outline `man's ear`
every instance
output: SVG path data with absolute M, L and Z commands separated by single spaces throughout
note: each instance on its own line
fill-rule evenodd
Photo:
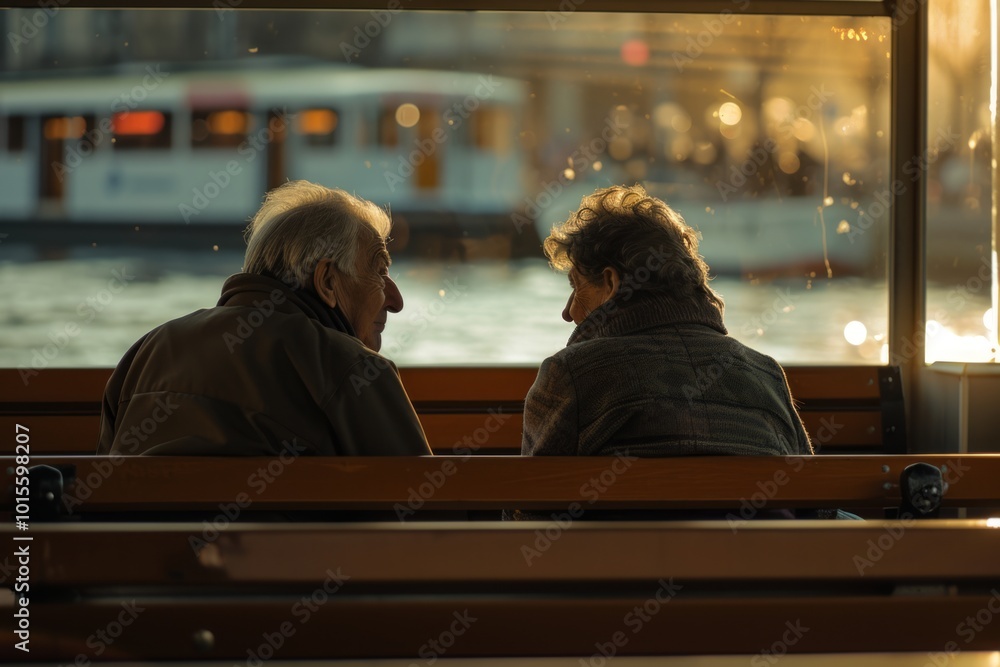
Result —
M 332 308 L 336 307 L 337 303 L 335 285 L 338 275 L 331 259 L 321 259 L 317 265 L 313 275 L 313 288 L 322 301 Z
M 609 266 L 604 269 L 602 273 L 602 290 L 605 291 L 605 298 L 609 299 L 613 297 L 618 293 L 621 283 L 621 275 L 617 269 Z

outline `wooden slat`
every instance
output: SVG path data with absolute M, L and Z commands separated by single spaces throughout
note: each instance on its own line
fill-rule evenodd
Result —
M 41 369 L 34 376 L 33 371 L 21 369 L 0 369 L 0 404 L 34 402 L 42 403 L 71 402 L 100 402 L 102 396 L 113 369 L 102 368 L 100 369 Z
M 15 424 L 26 425 L 29 429 L 31 449 L 35 454 L 92 454 L 96 452 L 100 425 L 98 416 L 32 416 L 25 418 L 0 416 L 0 433 L 15 433 Z
M 165 457 L 33 457 L 33 464 L 76 465 L 78 483 L 66 491 L 82 503 L 76 511 L 149 510 L 214 510 L 241 497 L 251 498 L 254 509 L 393 509 L 410 504 L 427 509 L 553 509 L 577 500 L 585 508 L 737 508 L 753 501 L 768 507 L 878 507 L 899 505 L 898 478 L 904 466 L 920 461 L 946 468 L 945 480 L 951 483 L 943 503 L 948 506 L 1000 507 L 1000 455 L 967 455 L 779 457 L 704 457 L 626 460 L 595 457 L 311 457 L 283 462 L 267 458 Z M 2 457 L 4 497 L 12 498 L 12 457 Z
M 402 380 L 412 401 L 499 402 L 522 401 L 537 375 L 537 367 L 405 367 L 400 370 Z M 46 369 L 31 377 L 26 386 L 16 369 L 0 369 L 0 404 L 34 402 L 44 403 L 73 402 L 99 403 L 112 369 Z M 798 401 L 825 399 L 879 399 L 877 366 L 835 367 L 790 366 L 785 369 L 794 398 Z
M 797 401 L 807 401 L 838 399 L 865 399 L 878 400 L 880 395 L 878 372 L 878 366 L 838 367 L 793 367 L 784 368 L 793 398 Z
M 500 450 L 508 454 L 520 454 L 523 425 L 523 415 L 519 412 L 515 413 L 505 412 L 490 414 L 420 414 L 419 417 L 429 442 L 436 453 L 456 450 L 460 452 L 487 450 Z
M 482 453 L 516 453 L 520 450 L 522 416 L 517 409 L 534 380 L 537 368 L 405 368 L 400 372 L 435 453 L 453 452 L 458 442 L 463 453 L 471 448 Z M 49 454 L 91 453 L 95 451 L 99 428 L 100 400 L 109 369 L 69 369 L 40 371 L 25 388 L 15 370 L 0 370 L 0 418 L 0 428 L 11 430 L 16 422 L 30 426 L 36 453 Z M 820 450 L 877 450 L 882 446 L 881 415 L 877 409 L 878 389 L 877 367 L 854 367 L 836 368 L 792 367 L 787 370 L 793 393 L 802 404 L 800 411 L 807 428 Z M 489 410 L 499 408 L 504 419 L 490 418 Z M 850 409 L 850 401 L 865 403 L 865 409 Z M 835 410 L 830 409 L 829 402 L 847 403 Z
M 892 521 L 753 521 L 734 528 L 724 522 L 566 522 L 486 522 L 333 524 L 208 522 L 164 524 L 81 523 L 33 524 L 28 534 L 16 530 L 9 521 L 0 528 L 0 534 L 9 544 L 11 536 L 32 535 L 31 582 L 40 586 L 143 586 L 159 584 L 168 570 L 173 587 L 241 589 L 252 584 L 307 585 L 322 578 L 328 568 L 341 567 L 358 589 L 410 584 L 453 591 L 445 584 L 466 584 L 503 593 L 516 583 L 547 584 L 578 582 L 580 592 L 599 582 L 634 583 L 662 578 L 733 585 L 743 582 L 850 582 L 861 587 L 896 580 L 910 583 L 1000 581 L 1000 531 L 986 526 L 986 520 Z M 122 567 L 121 554 L 129 554 L 129 567 Z M 194 548 L 192 536 L 205 542 Z
M 523 425 L 522 413 L 505 413 L 506 420 L 490 419 L 491 414 L 420 414 L 420 420 L 435 453 L 447 454 L 456 451 L 460 453 L 483 450 L 496 453 L 520 454 Z M 840 448 L 867 449 L 877 449 L 882 441 L 880 412 L 876 410 L 858 411 L 802 410 L 800 414 L 818 452 Z M 486 427 L 498 429 L 491 433 Z
M 469 402 L 482 401 L 498 403 L 523 401 L 537 374 L 537 367 L 437 367 L 433 368 L 405 367 L 400 370 L 401 379 L 412 402 Z
M 990 605 L 990 595 L 873 598 L 863 596 L 828 599 L 815 597 L 684 600 L 683 591 L 669 603 L 649 607 L 658 611 L 636 630 L 637 610 L 650 602 L 650 596 L 578 597 L 571 599 L 490 598 L 446 596 L 418 599 L 362 599 L 338 592 L 310 610 L 303 602 L 312 592 L 253 599 L 164 600 L 140 596 L 71 603 L 33 604 L 31 659 L 69 661 L 68 655 L 93 655 L 94 633 L 129 610 L 138 608 L 134 620 L 105 651 L 102 660 L 193 660 L 228 659 L 227 665 L 248 663 L 248 656 L 275 655 L 282 659 L 408 658 L 410 664 L 429 664 L 430 642 L 444 636 L 448 660 L 465 657 L 492 657 L 491 665 L 526 656 L 578 656 L 573 664 L 605 665 L 597 647 L 610 645 L 616 632 L 629 641 L 614 651 L 618 655 L 753 654 L 743 665 L 765 664 L 775 643 L 792 654 L 825 652 L 845 654 L 860 651 L 922 651 L 914 662 L 890 664 L 933 665 L 927 655 L 932 652 L 953 665 L 942 650 L 961 641 L 962 650 L 995 650 L 1000 644 L 1000 623 L 987 625 L 966 643 L 954 629 Z M 26 659 L 8 640 L 0 650 L 5 662 Z M 210 631 L 213 647 L 205 649 L 194 640 Z M 0 626 L 12 638 L 11 614 L 5 614 Z M 838 664 L 856 665 L 853 655 L 841 655 Z M 414 662 L 422 647 L 424 659 Z M 267 636 L 280 648 L 274 652 Z M 796 641 L 783 644 L 782 636 Z M 783 657 L 781 665 L 794 663 Z M 289 637 L 279 634 L 284 626 Z M 467 625 L 455 624 L 464 617 Z
M 799 410 L 807 432 L 812 440 L 814 448 L 818 453 L 839 448 L 867 448 L 876 449 L 882 446 L 881 414 L 878 410 L 857 411 Z
M 522 413 L 503 410 L 496 412 L 450 414 L 446 413 L 418 414 L 428 439 L 435 453 L 446 454 L 456 452 L 520 454 L 523 420 Z M 20 417 L 0 416 L 0 431 L 13 433 L 15 424 L 27 425 L 30 429 L 33 453 L 46 455 L 69 454 L 90 454 L 96 451 L 100 423 L 98 416 L 53 416 L 36 416 Z M 858 411 L 802 410 L 801 414 L 807 429 L 820 451 L 842 448 L 866 448 L 877 449 L 881 443 L 881 415 L 876 410 Z

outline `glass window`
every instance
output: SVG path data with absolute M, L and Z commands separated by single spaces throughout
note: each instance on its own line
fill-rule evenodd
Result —
M 219 109 L 215 110 L 197 110 L 192 112 L 191 134 L 192 148 L 236 148 L 245 142 L 251 127 L 251 117 L 246 111 L 230 109 Z
M 337 111 L 331 109 L 305 109 L 298 113 L 297 118 L 299 134 L 303 135 L 308 145 L 314 147 L 332 147 L 336 142 L 336 131 L 339 119 Z
M 25 120 L 24 116 L 18 115 L 13 115 L 5 118 L 6 132 L 6 149 L 10 152 L 19 152 L 24 149 L 25 133 Z
M 727 303 L 726 321 L 732 335 L 787 364 L 884 364 L 888 301 L 890 86 L 891 21 L 886 18 L 751 15 L 736 4 L 724 14 L 636 14 L 605 12 L 398 12 L 380 24 L 369 11 L 205 11 L 79 10 L 51 15 L 46 29 L 77 39 L 28 40 L 16 60 L 2 61 L 11 77 L 38 88 L 38 116 L 112 118 L 116 149 L 131 148 L 127 169 L 114 155 L 80 162 L 44 199 L 29 186 L 17 189 L 23 211 L 66 223 L 42 239 L 26 228 L 0 264 L 0 273 L 30 288 L 0 295 L 0 366 L 114 366 L 133 341 L 163 321 L 215 303 L 223 280 L 241 267 L 246 220 L 260 204 L 266 185 L 298 177 L 349 190 L 390 209 L 394 218 L 393 269 L 407 306 L 387 323 L 383 352 L 401 365 L 536 363 L 564 346 L 573 328 L 559 317 L 569 292 L 566 278 L 548 268 L 540 242 L 595 187 L 638 183 L 676 208 L 702 236 L 701 250 Z M 14 196 L 13 182 L 31 183 L 41 158 L 33 153 L 22 165 L 23 181 L 0 180 L 0 196 Z M 284 141 L 285 122 L 308 141 Z M 5 10 L 10 26 L 29 10 Z M 228 147 L 227 156 L 188 147 Z M 341 150 L 301 150 L 335 143 Z
M 996 326 L 992 300 L 992 151 L 990 28 L 992 21 L 989 3 L 954 0 L 931 0 L 928 6 L 930 17 L 928 72 L 928 153 L 911 159 L 911 178 L 925 175 L 927 222 L 926 345 L 925 362 L 944 361 L 980 362 L 995 360 Z
M 154 110 L 137 110 L 114 113 L 111 123 L 113 136 L 112 141 L 116 150 L 129 149 L 143 150 L 154 149 L 171 149 L 171 116 L 169 112 Z

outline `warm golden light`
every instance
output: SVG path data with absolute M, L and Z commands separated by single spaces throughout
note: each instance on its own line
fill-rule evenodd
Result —
M 163 113 L 156 111 L 133 111 L 129 112 L 116 113 L 112 119 L 113 133 L 119 135 L 153 135 L 161 132 L 165 124 L 165 118 Z
M 861 42 L 868 41 L 871 36 L 865 28 L 845 28 L 831 27 L 831 31 L 839 36 L 842 41 L 854 41 Z
M 623 43 L 621 47 L 621 57 L 624 62 L 631 66 L 639 66 L 644 65 L 649 61 L 650 53 L 650 49 L 647 43 L 638 39 L 632 39 Z
M 783 173 L 790 174 L 796 173 L 800 167 L 800 160 L 795 153 L 787 152 L 781 152 L 778 157 L 778 164 L 779 168 Z
M 311 109 L 302 111 L 298 116 L 298 129 L 299 133 L 309 135 L 329 135 L 336 129 L 338 122 L 338 117 L 335 111 L 327 109 Z
M 726 102 L 721 105 L 718 113 L 720 121 L 726 125 L 737 125 L 742 118 L 742 110 L 738 105 L 732 102 Z
M 73 117 L 63 117 L 46 119 L 44 127 L 44 135 L 46 139 L 78 139 L 83 136 L 86 129 L 86 123 L 84 118 L 79 116 Z
M 418 107 L 411 103 L 405 103 L 396 108 L 395 119 L 400 126 L 409 128 L 415 126 L 420 119 L 420 111 Z
M 227 110 L 210 113 L 207 118 L 208 127 L 211 133 L 227 135 L 245 134 L 248 130 L 249 123 L 248 114 L 244 112 L 232 110 Z
M 865 342 L 867 338 L 867 328 L 861 321 L 851 321 L 844 327 L 844 336 L 847 342 L 852 345 L 858 346 Z
M 626 137 L 621 136 L 614 137 L 608 145 L 608 153 L 616 160 L 623 161 L 631 157 L 633 150 L 632 142 Z

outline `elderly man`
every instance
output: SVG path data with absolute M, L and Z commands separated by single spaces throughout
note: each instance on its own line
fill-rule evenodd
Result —
M 344 192 L 297 180 L 271 191 L 250 225 L 244 272 L 227 279 L 216 307 L 197 311 L 158 327 L 134 344 L 118 365 L 105 390 L 98 453 L 214 455 L 278 455 L 283 453 L 329 455 L 417 455 L 430 453 L 423 430 L 391 362 L 377 354 L 388 313 L 402 310 L 403 298 L 387 271 L 391 262 L 385 245 L 391 222 L 382 208 Z

